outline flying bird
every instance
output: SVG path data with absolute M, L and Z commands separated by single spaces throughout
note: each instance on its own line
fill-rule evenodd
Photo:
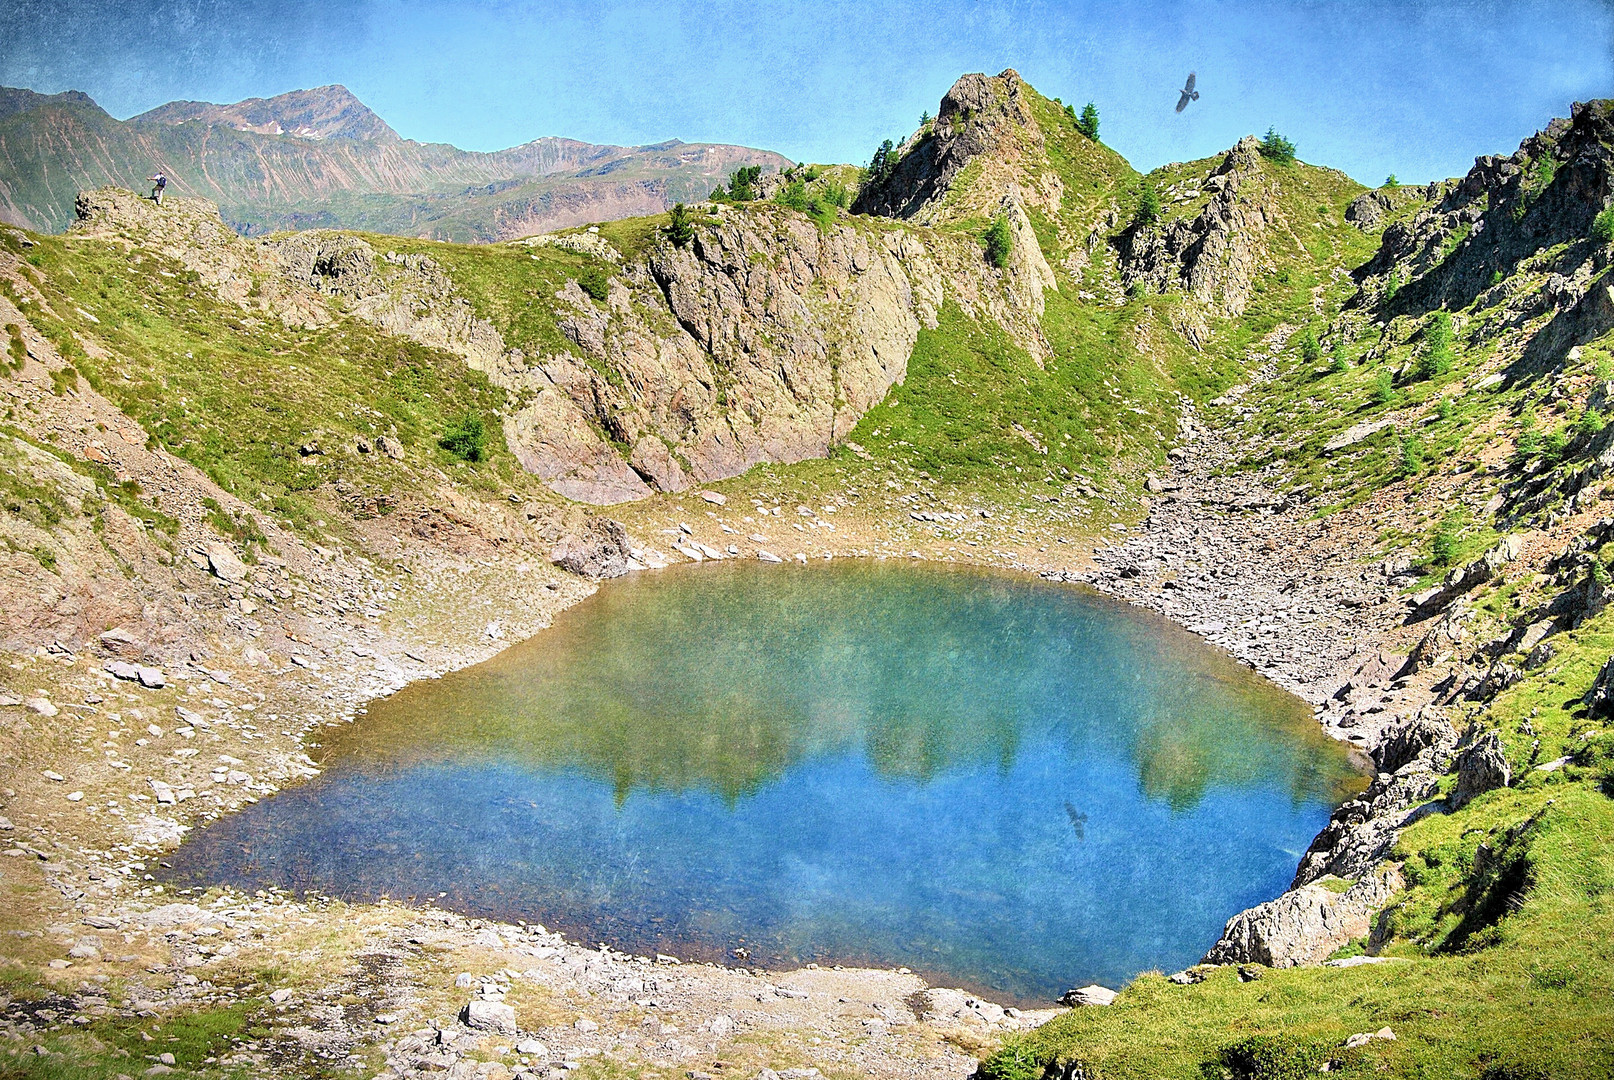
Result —
M 1176 113 L 1182 113 L 1190 101 L 1198 100 L 1200 96 L 1195 88 L 1196 80 L 1196 73 L 1190 72 L 1175 108 Z
M 1087 814 L 1078 810 L 1068 799 L 1064 805 L 1078 840 L 1085 840 L 1085 828 L 1088 818 Z

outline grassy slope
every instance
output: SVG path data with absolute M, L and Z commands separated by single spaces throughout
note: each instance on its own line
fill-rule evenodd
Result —
M 55 316 L 31 309 L 30 319 L 94 387 L 139 422 L 155 442 L 198 467 L 224 488 L 307 531 L 319 514 L 312 497 L 322 485 L 333 484 L 357 513 L 375 513 L 373 499 L 385 510 L 388 496 L 430 485 L 439 469 L 477 487 L 533 486 L 502 445 L 497 418 L 505 396 L 454 356 L 380 333 L 358 320 L 342 319 L 314 331 L 288 327 L 271 315 L 250 313 L 219 300 L 180 264 L 104 241 L 67 236 L 39 238 L 26 257 Z M 453 420 L 468 413 L 483 417 L 489 433 L 487 461 L 470 466 L 436 444 Z M 405 462 L 355 452 L 357 439 L 393 433 L 405 446 Z M 304 456 L 299 449 L 313 441 L 324 453 Z
M 1614 1070 L 1614 784 L 1610 781 L 1614 744 L 1607 729 L 1587 719 L 1580 698 L 1614 648 L 1614 615 L 1605 610 L 1575 630 L 1552 638 L 1559 651 L 1546 666 L 1478 710 L 1473 719 L 1501 732 L 1516 774 L 1514 787 L 1488 794 L 1455 813 L 1436 813 L 1404 832 L 1397 849 L 1411 885 L 1386 916 L 1392 937 L 1382 952 L 1402 962 L 1364 968 L 1269 971 L 1245 984 L 1228 968 L 1201 984 L 1181 988 L 1154 974 L 1138 978 L 1111 1009 L 1081 1009 L 1011 1043 L 985 1066 L 988 1075 L 1008 1080 L 1079 1060 L 1089 1077 L 1301 1076 L 1331 1057 L 1346 1075 L 1514 1078 L 1612 1076 Z M 1317 310 L 1308 303 L 1311 283 L 1291 267 L 1287 283 L 1269 274 L 1245 318 L 1221 329 L 1220 349 L 1248 344 L 1278 322 L 1311 327 L 1324 339 L 1321 359 L 1303 359 L 1299 334 L 1275 357 L 1276 378 L 1257 385 L 1241 403 L 1256 410 L 1244 424 L 1254 446 L 1245 468 L 1284 458 L 1292 486 L 1325 514 L 1397 484 L 1423 523 L 1412 531 L 1385 529 L 1386 550 L 1423 543 L 1444 529 L 1457 541 L 1445 560 L 1425 559 L 1432 573 L 1472 555 L 1498 534 L 1477 506 L 1507 478 L 1503 468 L 1528 416 L 1546 449 L 1543 468 L 1570 469 L 1580 462 L 1594 422 L 1583 424 L 1585 392 L 1610 374 L 1614 333 L 1586 345 L 1548 378 L 1481 392 L 1468 388 L 1500 363 L 1501 322 L 1481 298 L 1456 317 L 1463 326 L 1451 371 L 1422 379 L 1411 371 L 1429 315 L 1401 315 L 1382 328 L 1363 317 L 1337 318 L 1348 285 L 1328 287 Z M 1556 591 L 1539 578 L 1482 587 L 1469 598 L 1477 612 L 1475 641 L 1522 618 Z M 1355 240 L 1327 219 L 1350 190 L 1342 185 L 1316 201 L 1317 241 L 1340 243 L 1347 260 L 1363 261 L 1373 239 Z M 1306 1067 L 1244 1070 L 1228 1049 L 1254 1036 L 1288 1048 Z M 1387 418 L 1401 426 L 1330 455 L 1323 444 L 1353 424 Z M 1398 1035 L 1351 1054 L 1339 1050 L 1345 1036 L 1388 1026 Z M 1286 184 L 1286 215 L 1301 222 L 1307 194 Z M 1566 755 L 1574 762 L 1550 774 L 1531 767 Z M 1526 269 L 1517 287 L 1538 288 L 1546 274 Z M 1466 482 L 1462 502 L 1429 494 Z M 1223 423 L 1240 423 L 1229 406 L 1212 410 Z M 1482 843 L 1496 854 L 1476 864 Z

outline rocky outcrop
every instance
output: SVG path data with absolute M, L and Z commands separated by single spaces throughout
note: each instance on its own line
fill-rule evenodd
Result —
M 377 253 L 369 243 L 347 233 L 309 232 L 266 243 L 287 281 L 339 299 L 346 311 L 393 334 L 462 356 L 472 368 L 492 373 L 505 351 L 504 341 L 493 325 L 478 317 L 468 301 L 458 295 L 451 278 L 434 259 L 419 254 Z
M 590 518 L 585 530 L 564 536 L 550 556 L 554 563 L 569 572 L 592 579 L 612 578 L 626 575 L 634 565 L 631 553 L 631 545 L 623 525 L 615 520 L 601 517 Z
M 1516 560 L 1524 550 L 1523 538 L 1515 535 L 1504 538 L 1478 558 L 1463 566 L 1455 568 L 1447 574 L 1438 590 L 1422 597 L 1419 606 L 1422 611 L 1429 612 L 1438 611 L 1456 598 L 1497 577 L 1506 565 Z
M 1361 795 L 1340 805 L 1301 859 L 1292 887 L 1300 887 L 1330 875 L 1345 878 L 1359 877 L 1388 855 L 1402 829 L 1429 811 L 1431 802 L 1439 793 L 1441 774 L 1430 757 L 1421 755 L 1392 773 L 1380 773 Z
M 1584 700 L 1590 717 L 1594 719 L 1603 719 L 1614 715 L 1614 655 L 1602 665 Z
M 1436 771 L 1443 771 L 1450 763 L 1458 735 L 1445 719 L 1426 710 L 1385 731 L 1373 754 L 1379 772 L 1392 774 L 1423 757 L 1428 757 L 1428 767 Z
M 1187 293 L 1208 316 L 1229 317 L 1240 315 L 1248 303 L 1255 278 L 1263 267 L 1267 233 L 1280 219 L 1275 185 L 1266 177 L 1256 139 L 1248 136 L 1237 144 L 1203 182 L 1202 187 L 1212 198 L 1196 216 L 1159 223 L 1134 223 L 1115 238 L 1123 284 L 1130 289 L 1164 292 L 1174 289 Z M 1189 337 L 1204 338 L 1203 326 Z
M 378 251 L 364 238 L 316 231 L 269 241 L 249 241 L 231 234 L 208 203 L 175 199 L 161 211 L 129 192 L 99 191 L 82 196 L 80 231 L 107 235 L 138 234 L 197 271 L 224 296 L 304 325 L 329 320 L 334 309 L 461 358 L 512 394 L 515 403 L 502 422 L 506 442 L 521 465 L 566 497 L 603 506 L 737 475 L 756 464 L 824 457 L 903 376 L 921 327 L 933 326 L 945 297 L 978 318 L 995 322 L 1037 357 L 1048 351 L 1039 326 L 1043 290 L 1054 281 L 1025 213 L 1013 201 L 1005 204 L 1016 237 L 1013 258 L 1004 271 L 991 267 L 971 238 L 845 222 L 823 229 L 803 215 L 770 205 L 713 209 L 687 246 L 658 242 L 641 259 L 623 260 L 596 237 L 555 244 L 599 261 L 609 284 L 602 300 L 572 282 L 537 303 L 550 308 L 567 346 L 530 355 L 512 344 L 458 292 L 445 268 L 425 255 Z
M 1502 746 L 1499 735 L 1493 731 L 1477 736 L 1460 750 L 1456 761 L 1457 783 L 1449 801 L 1453 809 L 1460 808 L 1479 795 L 1492 790 L 1509 786 L 1511 782 L 1511 768 Z
M 1229 920 L 1220 939 L 1206 954 L 1201 963 L 1214 964 L 1256 963 L 1281 968 L 1320 963 L 1340 947 L 1369 933 L 1375 913 L 1397 892 L 1405 887 L 1405 881 L 1397 867 L 1385 864 L 1340 891 L 1329 886 L 1343 884 L 1336 879 L 1301 886 L 1263 904 L 1239 913 Z
M 929 222 L 965 168 L 980 157 L 1002 162 L 1014 162 L 1044 141 L 1029 108 L 1028 89 L 1015 70 L 1009 69 L 996 76 L 969 74 L 962 76 L 942 98 L 935 121 L 912 134 L 896 151 L 900 159 L 888 177 L 865 187 L 854 206 L 854 211 Z
M 1382 314 L 1420 313 L 1440 308 L 1460 312 L 1479 299 L 1486 321 L 1519 327 L 1548 315 L 1523 352 L 1515 375 L 1559 363 L 1568 349 L 1614 328 L 1614 300 L 1609 292 L 1608 248 L 1589 237 L 1593 218 L 1614 200 L 1614 101 L 1576 103 L 1569 119 L 1558 119 L 1523 142 L 1513 155 L 1480 157 L 1463 179 L 1430 189 L 1430 205 L 1409 219 L 1393 223 L 1385 230 L 1376 256 L 1355 272 L 1362 287 L 1348 306 L 1379 309 Z M 1535 256 L 1550 251 L 1545 262 Z
M 1373 231 L 1380 227 L 1386 217 L 1398 212 L 1411 203 L 1438 198 L 1443 190 L 1441 185 L 1437 183 L 1426 186 L 1414 186 L 1381 188 L 1365 192 L 1354 199 L 1348 206 L 1344 214 L 1344 219 L 1365 232 Z

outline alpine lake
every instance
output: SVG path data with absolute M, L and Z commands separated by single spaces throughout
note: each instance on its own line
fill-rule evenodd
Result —
M 1305 704 L 1168 621 L 1081 588 L 1024 576 L 923 564 L 842 561 L 809 567 L 723 561 L 611 581 L 534 637 L 473 668 L 407 687 L 311 748 L 322 774 L 198 830 L 169 860 L 171 882 L 427 902 L 481 917 L 534 922 L 629 952 L 780 968 L 810 963 L 912 968 L 935 984 L 963 986 L 1006 1003 L 1042 1003 L 1089 981 L 1118 986 L 1145 969 L 1176 970 L 1198 960 L 1233 913 L 1280 893 L 1332 808 L 1365 784 L 1345 750 L 1319 730 Z

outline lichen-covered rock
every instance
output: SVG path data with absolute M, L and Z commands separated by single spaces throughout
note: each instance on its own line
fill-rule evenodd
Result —
M 1280 968 L 1320 963 L 1344 944 L 1368 934 L 1374 914 L 1393 895 L 1406 884 L 1397 866 L 1384 865 L 1339 893 L 1323 884 L 1307 884 L 1234 916 L 1226 925 L 1221 939 L 1207 952 L 1202 962 L 1216 964 L 1257 963 Z
M 1456 762 L 1457 784 L 1449 800 L 1453 808 L 1459 808 L 1479 795 L 1492 790 L 1509 786 L 1511 779 L 1511 768 L 1497 733 L 1493 731 L 1480 735 L 1460 750 Z
M 1432 710 L 1421 710 L 1418 714 L 1387 730 L 1382 737 L 1373 755 L 1380 772 L 1393 774 L 1424 754 L 1429 754 L 1429 767 L 1436 771 L 1443 771 L 1450 762 L 1451 752 L 1457 741 L 1457 733 L 1445 719 Z
M 551 557 L 554 563 L 569 572 L 593 579 L 612 578 L 625 575 L 632 567 L 629 541 L 623 524 L 610 519 L 597 517 L 589 520 L 588 527 L 581 532 L 564 537 L 553 551 Z
M 1241 315 L 1249 301 L 1255 279 L 1262 268 L 1266 234 L 1280 219 L 1276 187 L 1263 170 L 1257 140 L 1249 136 L 1237 143 L 1203 184 L 1213 195 L 1198 215 L 1161 224 L 1137 224 L 1122 232 L 1116 241 L 1124 286 L 1158 292 L 1179 289 L 1194 299 L 1207 314 L 1225 317 Z

